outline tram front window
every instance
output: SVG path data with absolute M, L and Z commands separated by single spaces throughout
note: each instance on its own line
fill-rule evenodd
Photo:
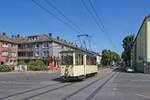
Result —
M 61 61 L 62 65 L 72 65 L 73 63 L 73 54 L 71 53 L 63 53 L 61 56 Z

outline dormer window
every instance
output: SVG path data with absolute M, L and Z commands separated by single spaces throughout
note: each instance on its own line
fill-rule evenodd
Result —
M 7 48 L 8 47 L 8 43 L 7 42 L 3 42 L 2 47 Z
M 29 36 L 28 39 L 32 41 L 33 41 L 37 40 L 37 36 Z

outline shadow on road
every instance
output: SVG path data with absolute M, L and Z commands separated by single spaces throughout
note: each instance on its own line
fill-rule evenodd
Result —
M 58 78 L 51 79 L 54 81 L 60 82 L 61 83 L 65 83 L 66 82 L 62 77 L 58 77 Z
M 116 68 L 112 70 L 114 71 L 112 72 L 125 72 L 126 74 L 126 71 L 122 68 Z
M 57 77 L 59 78 L 55 78 L 51 80 L 62 83 L 70 82 L 73 83 L 82 81 L 83 80 L 75 79 L 70 80 L 72 79 L 68 80 L 66 80 L 61 77 Z

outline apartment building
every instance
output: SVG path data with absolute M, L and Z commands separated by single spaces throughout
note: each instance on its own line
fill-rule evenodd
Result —
M 52 34 L 46 35 L 48 34 L 44 34 L 42 35 L 28 36 L 24 37 L 17 35 L 19 36 L 12 36 L 12 40 L 16 42 L 18 45 L 18 60 L 24 60 L 45 59 L 52 57 L 57 57 L 59 56 L 59 52 L 63 50 L 80 49 L 82 49 L 77 46 L 78 45 L 73 45 L 73 43 L 69 42 L 68 42 L 65 40 L 63 40 L 58 37 L 54 38 L 53 36 L 52 38 Z
M 49 65 L 53 66 L 53 67 L 58 65 L 58 62 L 59 52 L 63 50 L 82 50 L 82 48 L 80 48 L 72 43 L 65 40 L 61 39 L 58 37 L 53 37 L 51 33 L 47 34 L 43 34 L 30 36 L 20 36 L 19 34 L 17 35 L 13 35 L 10 37 L 7 36 L 6 33 L 2 33 L 4 34 L 0 35 L 0 60 L 1 64 L 16 64 L 18 60 L 19 61 L 23 61 L 28 62 L 32 60 L 42 60 Z
M 144 19 L 144 20 L 141 26 L 135 39 L 133 45 L 132 50 L 131 57 L 132 61 L 131 59 L 132 66 L 138 71 L 141 72 L 150 73 L 150 16 L 146 16 Z
M 0 36 L 0 64 L 3 65 L 1 64 L 12 65 L 16 65 L 17 63 L 17 51 L 18 47 L 16 42 L 15 44 L 15 42 L 10 39 L 12 38 L 10 38 L 5 34 L 7 33 L 2 33 Z
M 17 64 L 17 61 L 23 61 L 28 62 L 32 60 L 42 60 L 46 63 L 47 63 L 49 67 L 51 70 L 55 67 L 59 67 L 59 52 L 66 50 L 78 50 L 85 51 L 85 49 L 81 48 L 74 44 L 65 40 L 61 39 L 58 37 L 53 37 L 51 33 L 47 34 L 43 34 L 30 36 L 20 36 L 19 34 L 17 35 L 13 35 L 10 37 L 7 36 L 6 33 L 2 33 L 4 34 L 0 35 L 0 60 L 1 64 L 9 64 L 9 65 L 13 64 L 13 65 Z M 100 63 L 99 61 L 98 63 Z

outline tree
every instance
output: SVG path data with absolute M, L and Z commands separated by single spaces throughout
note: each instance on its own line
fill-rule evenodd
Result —
M 108 50 L 104 49 L 102 52 L 102 57 L 101 62 L 103 66 L 110 66 L 113 62 L 118 63 L 120 61 L 120 57 L 117 53 L 110 50 Z
M 123 45 L 124 51 L 122 52 L 122 56 L 121 56 L 126 65 L 130 66 L 128 65 L 130 65 L 131 55 L 131 50 L 133 43 L 134 39 L 134 35 L 129 35 L 125 37 L 122 42 L 123 42 Z
M 28 64 L 28 70 L 37 71 L 46 70 L 47 68 L 47 67 L 42 60 L 37 60 L 35 61 L 30 61 Z

